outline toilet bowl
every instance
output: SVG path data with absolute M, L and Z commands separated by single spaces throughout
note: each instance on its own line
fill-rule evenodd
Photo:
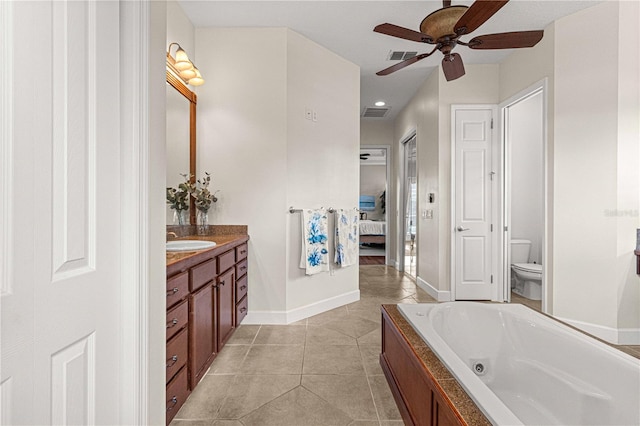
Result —
M 513 292 L 526 298 L 533 300 L 541 300 L 542 273 L 543 273 L 542 265 L 534 263 L 528 263 L 531 244 L 531 241 L 522 239 L 512 239 L 511 243 L 511 287 Z
M 512 291 L 519 295 L 532 300 L 541 300 L 542 265 L 531 263 L 520 263 L 511 265 L 512 272 L 515 276 L 515 281 Z

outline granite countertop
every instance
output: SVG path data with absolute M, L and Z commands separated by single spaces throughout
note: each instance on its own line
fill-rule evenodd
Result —
M 464 421 L 469 425 L 491 425 L 490 421 L 486 418 L 479 408 L 439 359 L 422 338 L 417 333 L 412 326 L 399 311 L 396 305 L 381 305 L 395 324 L 402 335 L 412 348 L 417 357 L 449 400 L 452 406 L 457 410 Z
M 202 240 L 215 242 L 217 246 L 201 250 L 193 251 L 171 252 L 166 252 L 166 264 L 168 268 L 179 262 L 190 260 L 198 261 L 203 255 L 211 257 L 224 252 L 231 248 L 249 240 L 247 232 L 247 226 L 241 225 L 219 225 L 207 226 L 203 232 L 199 233 L 196 226 L 191 225 L 189 226 L 167 226 L 167 235 L 171 232 L 176 234 L 178 238 L 168 235 L 168 241 L 179 240 Z

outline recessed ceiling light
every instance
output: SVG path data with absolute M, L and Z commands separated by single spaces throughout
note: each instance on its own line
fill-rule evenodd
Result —
M 376 101 L 374 105 L 379 107 L 384 106 L 387 104 L 383 101 Z

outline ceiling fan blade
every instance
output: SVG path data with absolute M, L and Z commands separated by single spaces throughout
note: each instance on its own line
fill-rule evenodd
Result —
M 451 0 L 443 0 L 443 8 L 446 8 L 451 6 Z
M 541 30 L 537 31 L 510 32 L 484 35 L 473 38 L 467 45 L 472 49 L 499 49 L 522 48 L 533 47 L 542 39 L 544 31 Z
M 476 0 L 467 10 L 461 18 L 459 19 L 454 28 L 456 33 L 460 35 L 464 34 L 468 34 L 474 31 L 484 23 L 508 2 L 510 0 Z
M 406 67 L 427 57 L 431 55 L 435 52 L 437 48 L 434 48 L 431 52 L 418 55 L 387 68 L 376 73 L 377 75 L 382 76 L 387 75 Z
M 465 73 L 464 65 L 462 59 L 459 54 L 454 53 L 443 57 L 442 64 L 443 72 L 447 81 L 451 81 L 463 76 Z
M 419 42 L 430 43 L 433 41 L 427 36 L 419 32 L 409 29 L 392 24 L 388 23 L 378 25 L 374 28 L 374 32 L 376 32 L 404 39 Z

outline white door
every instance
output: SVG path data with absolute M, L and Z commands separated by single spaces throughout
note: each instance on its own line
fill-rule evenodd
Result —
M 1 268 L 0 273 L 2 330 L 0 394 L 1 424 L 119 424 L 120 334 L 120 214 L 119 41 L 119 6 L 117 1 L 56 1 L 2 2 L 0 80 L 2 92 L 1 122 L 3 134 L 0 169 Z
M 454 206 L 453 219 L 454 235 L 453 248 L 455 300 L 491 300 L 495 292 L 492 274 L 492 240 L 491 236 L 492 200 L 492 131 L 491 127 L 492 109 L 454 108 Z

